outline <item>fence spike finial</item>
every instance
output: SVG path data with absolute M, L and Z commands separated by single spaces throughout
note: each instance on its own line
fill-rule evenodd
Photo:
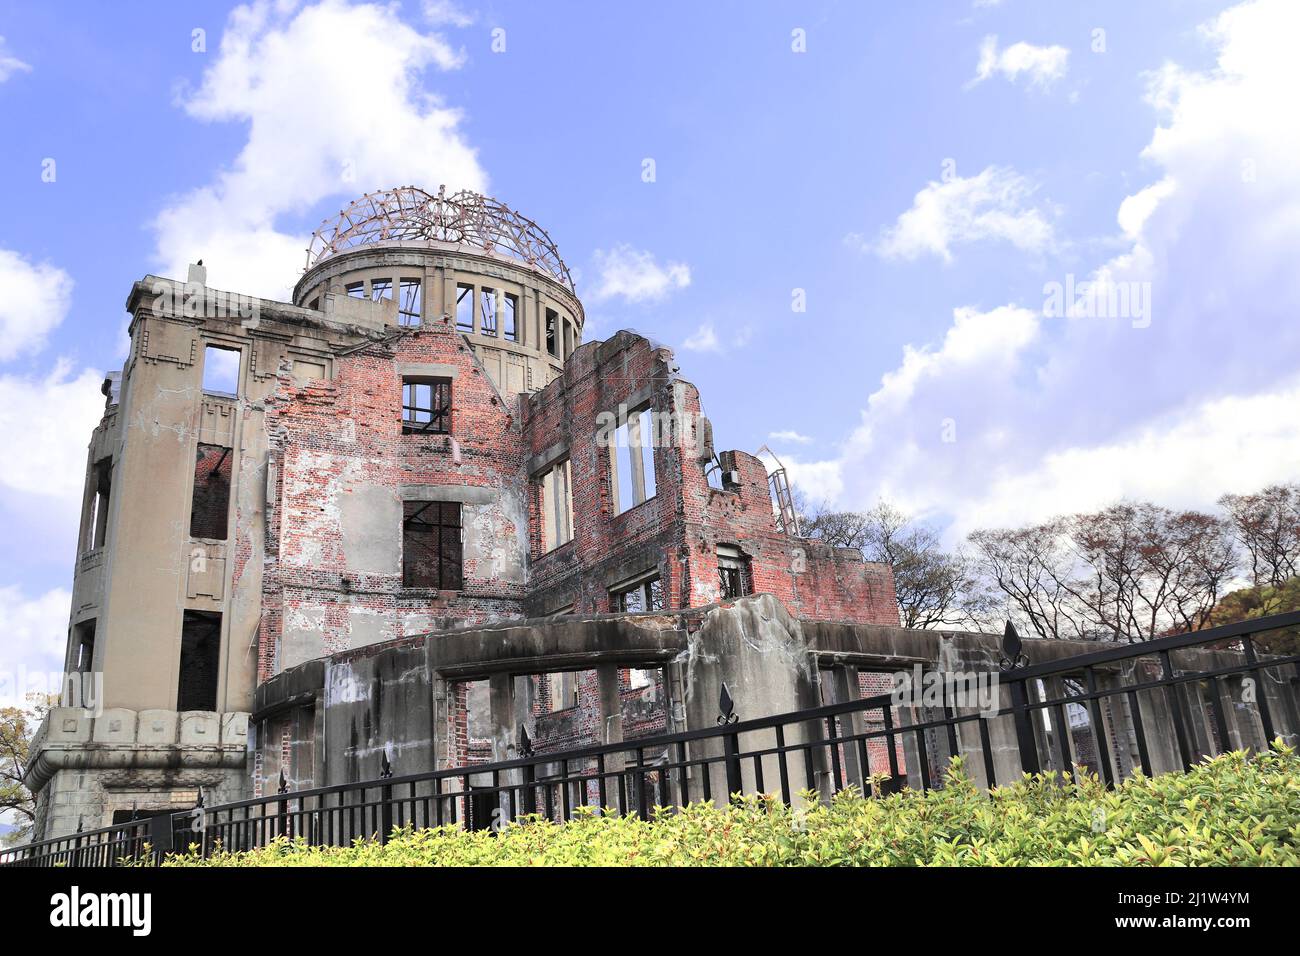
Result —
M 734 712 L 735 703 L 725 682 L 720 686 L 719 705 L 720 713 L 717 722 L 720 726 L 737 722 L 739 718 Z
M 277 792 L 281 794 L 285 794 L 289 792 L 288 782 L 283 767 L 279 771 L 279 783 Z
M 999 663 L 1000 667 L 1003 671 L 1013 670 L 1028 665 L 1028 657 L 1023 652 L 1023 644 L 1013 623 L 1007 619 L 1002 640 L 1003 655 Z

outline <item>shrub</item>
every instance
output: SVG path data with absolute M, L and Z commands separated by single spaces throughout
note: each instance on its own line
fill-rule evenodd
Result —
M 283 838 L 257 851 L 216 854 L 206 861 L 192 854 L 169 857 L 168 866 L 755 866 L 1281 865 L 1300 865 L 1300 757 L 1278 742 L 1272 752 L 1254 755 L 1239 751 L 1204 761 L 1186 773 L 1134 777 L 1109 791 L 1094 776 L 1067 782 L 1047 772 L 986 793 L 975 786 L 956 758 L 941 790 L 869 798 L 846 790 L 828 805 L 810 801 L 793 810 L 772 797 L 746 796 L 721 809 L 701 802 L 680 810 L 658 810 L 650 821 L 584 811 L 577 819 L 561 825 L 536 817 L 506 826 L 500 833 L 465 831 L 455 827 L 395 831 L 388 844 L 366 839 L 344 848 L 319 848 Z

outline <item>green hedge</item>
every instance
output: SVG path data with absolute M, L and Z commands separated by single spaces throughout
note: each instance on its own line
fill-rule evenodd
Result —
M 1240 751 L 1208 760 L 1188 772 L 1133 778 L 1109 792 L 1095 778 L 1064 785 L 1048 773 L 985 793 L 976 788 L 955 760 L 943 789 L 924 793 L 908 791 L 878 800 L 844 792 L 829 806 L 814 803 L 795 811 L 770 798 L 750 797 L 721 809 L 701 803 L 678 812 L 660 811 L 653 821 L 589 814 L 562 826 L 538 819 L 511 825 L 498 834 L 451 828 L 396 832 L 391 842 L 361 841 L 348 848 L 315 848 L 284 839 L 257 851 L 216 855 L 205 862 L 192 855 L 170 857 L 167 866 L 484 866 L 493 865 L 564 866 L 1091 865 L 1300 865 L 1300 757 L 1278 742 L 1273 752 L 1252 756 Z

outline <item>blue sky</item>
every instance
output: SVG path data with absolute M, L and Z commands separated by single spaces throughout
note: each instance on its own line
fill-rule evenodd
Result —
M 49 667 L 62 654 L 86 440 L 103 404 L 96 385 L 126 352 L 124 301 L 132 281 L 150 272 L 174 275 L 201 256 L 218 288 L 282 296 L 301 270 L 308 235 L 322 218 L 366 190 L 402 184 L 483 189 L 542 223 L 576 273 L 592 339 L 628 326 L 675 347 L 684 375 L 700 387 L 721 448 L 773 447 L 811 498 L 864 509 L 882 495 L 943 528 L 954 543 L 975 526 L 1019 523 L 1133 496 L 1189 507 L 1300 474 L 1297 362 L 1300 229 L 1300 132 L 1297 4 L 1201 2 L 708 3 L 403 3 L 0 4 L 0 518 L 0 646 L 7 658 Z M 1095 280 L 1135 298 L 1118 314 L 1082 294 L 1070 315 L 1050 314 L 1048 289 Z

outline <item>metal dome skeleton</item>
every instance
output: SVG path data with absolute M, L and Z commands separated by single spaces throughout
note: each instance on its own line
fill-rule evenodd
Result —
M 518 259 L 552 277 L 573 293 L 573 279 L 550 236 L 538 224 L 496 200 L 465 189 L 448 197 L 442 185 L 435 196 L 417 187 L 407 186 L 366 194 L 349 205 L 335 217 L 325 220 L 314 234 L 307 251 L 307 269 L 342 251 L 373 243 L 411 241 L 432 241 L 470 245 Z

